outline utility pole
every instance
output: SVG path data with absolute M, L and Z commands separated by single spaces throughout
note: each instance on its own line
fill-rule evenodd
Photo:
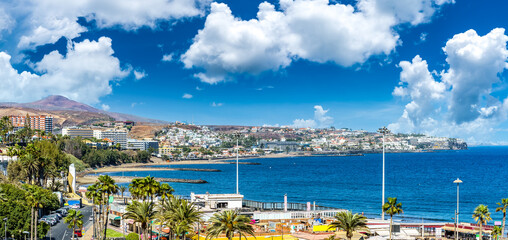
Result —
M 382 134 L 383 143 L 382 145 L 383 149 L 382 156 L 382 197 L 382 207 L 385 203 L 385 134 L 391 133 L 390 132 L 390 130 L 389 130 L 385 127 L 378 129 L 378 132 Z M 381 219 L 384 220 L 384 212 L 382 209 Z

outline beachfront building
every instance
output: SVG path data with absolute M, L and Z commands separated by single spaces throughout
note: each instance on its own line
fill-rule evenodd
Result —
M 18 115 L 20 116 L 10 115 L 9 118 L 14 128 L 14 131 L 18 130 L 25 127 L 25 124 L 29 124 L 31 129 L 35 130 L 39 130 L 51 133 L 53 132 L 53 117 L 45 115 L 31 116 L 27 115 L 27 116 Z
M 94 130 L 89 128 L 82 128 L 73 127 L 69 128 L 63 128 L 62 131 L 62 135 L 65 136 L 69 136 L 70 138 L 81 137 L 85 139 L 91 139 L 93 136 L 94 138 L 93 134 Z
M 196 205 L 200 206 L 205 210 L 209 209 L 210 210 L 234 209 L 238 209 L 242 208 L 243 200 L 244 196 L 240 194 L 208 194 L 210 193 L 202 194 L 196 194 L 193 192 L 191 192 L 191 202 L 195 203 Z
M 121 149 L 127 149 L 127 131 L 123 130 L 122 130 L 109 129 L 104 131 L 100 130 L 94 131 L 93 134 L 97 139 L 107 139 L 112 141 L 116 144 L 120 144 Z
M 144 140 L 128 139 L 127 142 L 127 149 L 134 150 L 148 151 L 151 147 L 153 149 L 155 153 L 158 153 L 159 145 L 160 144 L 156 141 L 150 140 L 146 141 Z
M 270 142 L 266 141 L 262 141 L 261 140 L 260 145 L 263 149 L 264 150 L 274 151 L 283 152 L 293 152 L 298 151 L 301 149 L 301 145 L 297 142 L 289 141 L 276 141 Z

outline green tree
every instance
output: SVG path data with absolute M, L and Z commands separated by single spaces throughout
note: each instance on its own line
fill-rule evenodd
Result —
M 491 233 L 492 237 L 493 238 L 497 240 L 499 239 L 499 236 L 502 236 L 502 231 L 503 231 L 501 227 L 499 226 L 494 226 L 494 227 Z
M 92 185 L 91 185 L 87 188 L 87 192 L 85 194 L 88 199 L 92 200 L 93 204 L 94 204 L 93 208 L 94 216 L 94 223 L 93 227 L 94 233 L 100 233 L 99 219 L 101 219 L 101 217 L 102 211 L 96 206 L 102 206 L 103 200 L 103 195 L 102 190 L 99 186 L 98 182 Z
M 508 198 L 501 199 L 501 202 L 496 204 L 500 206 L 496 208 L 496 212 L 502 211 L 501 212 L 503 213 L 503 217 L 501 231 L 501 237 L 504 237 L 504 232 L 506 217 L 506 211 L 508 207 Z
M 160 183 L 157 181 L 156 181 L 154 177 L 148 176 L 142 179 L 143 182 L 144 192 L 145 193 L 147 198 L 149 198 L 152 203 L 153 201 L 156 196 L 160 191 Z
M 382 207 L 383 212 L 387 213 L 386 214 L 390 215 L 390 226 L 389 233 L 390 231 L 389 238 L 391 240 L 392 238 L 393 217 L 393 216 L 399 214 L 403 214 L 402 203 L 397 203 L 397 198 L 390 198 L 389 196 L 388 201 Z
M 492 220 L 491 216 L 490 218 L 490 213 L 488 207 L 488 206 L 481 204 L 476 207 L 472 216 L 475 220 L 480 226 L 479 239 L 482 240 L 483 229 L 483 225 Z
M 194 225 L 200 221 L 201 213 L 194 204 L 186 200 L 178 198 L 172 197 L 164 199 L 157 209 L 157 218 L 161 220 L 164 224 L 170 228 L 170 232 L 175 234 L 181 238 L 181 239 L 185 239 L 185 233 L 192 231 Z
M 64 222 L 67 223 L 68 223 L 68 228 L 71 228 L 72 230 L 72 239 L 74 239 L 74 233 L 77 227 L 78 229 L 82 228 L 83 224 L 83 216 L 81 212 L 82 211 L 76 211 L 72 209 L 70 211 L 69 209 L 68 215 L 64 218 Z
M 125 186 L 123 185 L 119 185 L 121 186 L 118 186 L 119 191 L 121 194 L 122 200 L 124 197 L 124 192 L 129 189 Z
M 163 199 L 169 198 L 171 197 L 174 190 L 169 184 L 165 183 L 161 184 L 160 186 L 158 195 Z
M 154 210 L 154 204 L 151 202 L 142 202 L 134 201 L 126 207 L 126 211 L 123 215 L 123 219 L 130 219 L 134 221 L 134 223 L 139 223 L 140 225 L 143 236 L 143 240 L 148 239 L 148 232 L 147 230 L 151 221 L 155 219 L 156 212 Z
M 98 177 L 99 185 L 100 189 L 101 189 L 103 194 L 104 206 L 105 214 L 103 214 L 104 218 L 103 220 L 104 224 L 104 230 L 103 236 L 105 240 L 106 238 L 106 233 L 108 224 L 109 210 L 109 197 L 114 194 L 118 192 L 117 186 L 114 181 L 110 176 L 106 175 L 103 175 Z
M 247 238 L 245 234 L 249 234 L 255 237 L 253 228 L 250 222 L 250 218 L 244 215 L 240 215 L 240 212 L 236 210 L 229 210 L 218 213 L 216 213 L 210 218 L 211 225 L 208 227 L 206 239 L 217 238 L 221 234 L 225 234 L 228 240 L 232 240 L 236 232 L 241 239 L 241 237 Z
M 7 137 L 10 131 L 11 132 L 13 130 L 13 126 L 8 116 L 3 116 L 0 120 L 0 134 L 2 137 L 2 142 L 5 143 L 8 141 Z
M 365 216 L 357 214 L 352 214 L 352 212 L 348 211 L 344 211 L 342 212 L 338 212 L 335 217 L 336 220 L 330 224 L 329 229 L 331 228 L 335 228 L 338 230 L 343 230 L 346 232 L 346 236 L 348 240 L 349 240 L 353 237 L 353 233 L 358 230 L 366 227 L 366 223 L 367 219 Z

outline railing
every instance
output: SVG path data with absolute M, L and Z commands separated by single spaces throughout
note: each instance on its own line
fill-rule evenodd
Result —
M 256 210 L 284 210 L 284 202 L 261 202 L 249 200 L 243 200 L 243 204 L 242 205 L 243 207 L 252 208 Z M 307 204 L 299 203 L 287 203 L 287 210 L 290 211 L 307 211 Z M 311 208 L 309 210 L 337 210 L 337 208 L 335 208 L 320 206 L 316 205 L 315 208 L 311 204 Z

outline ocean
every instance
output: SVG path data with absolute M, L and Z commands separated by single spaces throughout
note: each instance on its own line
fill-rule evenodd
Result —
M 487 204 L 494 220 L 500 221 L 503 213 L 495 212 L 496 204 L 503 198 L 508 198 L 508 147 L 472 147 L 468 150 L 419 153 L 386 153 L 386 197 L 396 197 L 403 205 L 404 213 L 401 218 L 405 221 L 417 222 L 426 221 L 440 221 L 453 222 L 456 203 L 457 186 L 452 182 L 459 177 L 463 182 L 460 186 L 460 222 L 473 222 L 472 215 L 475 207 L 480 204 Z M 245 199 L 270 202 L 282 202 L 285 193 L 289 202 L 311 203 L 315 201 L 317 205 L 334 207 L 351 210 L 372 217 L 379 217 L 381 212 L 382 154 L 368 154 L 363 156 L 336 157 L 332 156 L 241 160 L 260 163 L 260 165 L 239 165 L 239 188 Z M 235 164 L 206 165 L 177 165 L 173 167 L 208 168 L 223 170 L 219 172 L 205 172 L 171 171 L 149 172 L 145 171 L 108 173 L 117 176 L 146 176 L 174 178 L 203 179 L 209 182 L 205 184 L 170 183 L 177 195 L 189 195 L 192 191 L 198 194 L 207 193 L 234 193 L 236 188 Z

